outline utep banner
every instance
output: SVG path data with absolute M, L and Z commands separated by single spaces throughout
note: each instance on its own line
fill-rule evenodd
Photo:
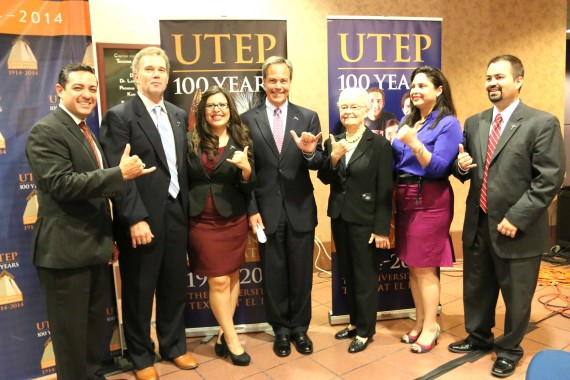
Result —
M 25 156 L 25 142 L 33 124 L 54 110 L 59 101 L 55 89 L 59 71 L 65 65 L 72 62 L 83 62 L 93 65 L 93 57 L 90 41 L 90 29 L 88 1 L 61 1 L 15 0 L 0 2 L 0 231 L 0 378 L 13 380 L 33 378 L 55 373 L 56 367 L 43 295 L 35 268 L 31 263 L 31 241 L 38 207 L 34 181 Z M 120 347 L 114 298 L 111 292 L 106 315 L 102 315 L 108 322 L 108 330 L 97 344 L 107 344 L 113 355 L 120 355 Z M 98 127 L 96 112 L 90 126 Z
M 383 110 L 392 113 L 399 122 L 403 116 L 401 105 L 402 96 L 409 91 L 411 73 L 418 67 L 427 65 L 441 68 L 441 19 L 409 18 L 328 18 L 329 117 L 330 123 L 329 131 L 334 134 L 340 133 L 342 129 L 337 103 L 340 92 L 346 88 L 360 87 L 367 90 L 374 87 L 382 89 L 385 94 Z
M 170 82 L 165 94 L 165 98 L 189 112 L 189 130 L 193 129 L 195 122 L 194 112 L 203 92 L 212 85 L 225 88 L 232 94 L 240 114 L 261 104 L 266 99 L 261 72 L 261 66 L 268 57 L 276 55 L 287 57 L 286 20 L 236 20 L 222 19 L 220 20 L 160 20 L 161 47 L 167 52 L 171 62 Z M 240 294 L 234 320 L 238 331 L 242 332 L 263 330 L 267 328 L 263 300 L 262 275 L 259 263 L 259 255 L 256 238 L 250 233 L 246 253 L 246 263 L 240 270 Z M 186 320 L 187 335 L 200 335 L 217 332 L 217 323 L 209 306 L 207 279 L 190 273 L 189 278 Z
M 415 68 L 426 65 L 437 67 L 441 67 L 441 19 L 409 18 L 328 17 L 328 21 L 329 115 L 329 131 L 333 134 L 341 133 L 344 128 L 341 123 L 337 104 L 340 92 L 346 88 L 381 89 L 384 93 L 384 112 L 390 112 L 398 122 L 404 117 L 401 105 L 402 96 L 410 90 L 410 76 Z M 413 313 L 414 304 L 409 287 L 409 270 L 396 256 L 393 248 L 382 252 L 378 260 L 378 318 L 402 317 Z M 345 292 L 345 282 L 337 255 L 333 251 L 332 262 L 333 278 L 332 282 L 333 304 L 331 323 L 345 323 L 348 307 Z M 385 126 L 381 126 L 375 132 L 383 135 Z

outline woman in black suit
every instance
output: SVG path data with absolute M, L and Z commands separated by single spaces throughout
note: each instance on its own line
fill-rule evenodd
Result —
M 250 364 L 250 357 L 244 350 L 239 341 L 233 322 L 233 318 L 239 294 L 239 269 L 244 262 L 248 231 L 246 212 L 246 202 L 255 185 L 255 176 L 252 170 L 252 154 L 249 150 L 252 143 L 247 129 L 242 126 L 234 101 L 226 90 L 213 86 L 204 93 L 196 111 L 196 127 L 190 142 L 188 158 L 189 191 L 190 203 L 189 253 L 191 269 L 194 274 L 208 277 L 210 306 L 221 328 L 215 347 L 217 356 L 230 356 L 233 364 L 244 366 Z
M 338 101 L 341 121 L 345 128 L 345 132 L 331 138 L 325 142 L 326 159 L 318 173 L 318 177 L 323 183 L 332 185 L 328 205 L 328 215 L 331 219 L 332 232 L 336 249 L 346 283 L 350 318 L 350 324 L 335 335 L 336 339 L 354 338 L 348 349 L 350 353 L 362 352 L 372 340 L 375 333 L 376 317 L 378 275 L 373 256 L 381 253 L 377 249 L 388 249 L 392 201 L 392 156 L 390 143 L 382 136 L 373 133 L 363 124 L 369 108 L 369 99 L 366 90 L 353 88 L 342 90 Z

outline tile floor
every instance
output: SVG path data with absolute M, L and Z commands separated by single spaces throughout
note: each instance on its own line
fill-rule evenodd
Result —
M 334 340 L 334 333 L 344 326 L 329 326 L 327 314 L 331 308 L 331 282 L 326 275 L 314 274 L 313 303 L 313 316 L 309 331 L 315 351 L 312 355 L 304 356 L 292 349 L 291 355 L 285 358 L 276 357 L 272 350 L 272 337 L 264 333 L 240 334 L 241 342 L 253 359 L 249 367 L 234 367 L 228 359 L 217 358 L 214 353 L 214 340 L 201 344 L 201 338 L 188 338 L 188 349 L 199 362 L 199 368 L 191 371 L 181 371 L 169 363 L 158 363 L 156 367 L 162 380 L 195 379 L 221 379 L 225 380 L 242 379 L 309 379 L 313 380 L 328 379 L 401 379 L 434 378 L 450 380 L 497 379 L 489 374 L 496 356 L 492 352 L 468 361 L 448 372 L 430 377 L 426 375 L 443 365 L 463 356 L 447 351 L 448 344 L 465 336 L 462 299 L 462 271 L 441 271 L 442 292 L 441 296 L 442 312 L 438 320 L 442 330 L 438 345 L 430 353 L 419 355 L 410 353 L 408 345 L 400 343 L 400 336 L 408 331 L 414 323 L 409 319 L 377 321 L 377 332 L 373 343 L 363 352 L 354 355 L 346 353 L 349 342 Z M 546 349 L 558 349 L 570 352 L 570 319 L 553 314 L 537 301 L 538 296 L 555 292 L 552 286 L 539 286 L 536 291 L 531 320 L 536 323 L 536 328 L 528 333 L 522 343 L 525 353 L 514 374 L 508 379 L 524 379 L 529 361 L 539 351 Z M 504 306 L 501 301 L 497 308 L 497 325 L 494 336 L 501 336 L 504 319 Z M 131 380 L 136 379 L 131 371 L 107 377 L 110 380 Z M 570 288 L 560 288 L 565 295 L 570 296 Z M 48 377 L 44 380 L 54 380 Z

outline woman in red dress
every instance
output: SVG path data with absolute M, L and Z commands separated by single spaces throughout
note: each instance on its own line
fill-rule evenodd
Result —
M 221 328 L 214 348 L 218 356 L 230 356 L 233 364 L 244 366 L 250 364 L 250 357 L 244 350 L 239 341 L 233 322 L 233 318 L 239 295 L 239 269 L 245 261 L 245 252 L 248 234 L 246 211 L 246 202 L 255 185 L 255 176 L 252 170 L 251 140 L 247 129 L 242 126 L 234 101 L 226 90 L 213 86 L 204 93 L 196 111 L 196 126 L 189 144 L 188 163 L 190 210 L 189 244 L 188 249 L 192 273 L 208 277 L 210 306 Z

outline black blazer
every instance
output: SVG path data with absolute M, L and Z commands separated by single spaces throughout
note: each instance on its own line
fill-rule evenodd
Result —
M 320 125 L 319 118 L 316 112 L 293 104 L 289 102 L 288 107 L 285 134 L 281 154 L 278 152 L 269 123 L 265 103 L 241 115 L 242 122 L 249 128 L 252 141 L 255 148 L 254 155 L 255 160 L 256 186 L 253 196 L 248 206 L 248 214 L 261 213 L 266 234 L 274 233 L 277 227 L 282 208 L 285 208 L 290 223 L 296 232 L 309 232 L 317 226 L 317 212 L 309 170 L 317 170 L 321 167 L 323 160 L 323 154 L 320 141 L 314 156 L 311 160 L 307 160 L 295 143 L 289 131 L 294 130 L 299 136 L 304 132 L 309 132 L 316 135 L 320 132 Z
M 393 163 L 391 145 L 387 139 L 366 129 L 348 163 L 346 163 L 346 156 L 342 157 L 336 167 L 332 167 L 330 154 L 332 150 L 330 139 L 325 142 L 325 151 L 327 157 L 318 173 L 318 178 L 325 184 L 331 184 L 327 215 L 334 219 L 341 216 L 345 222 L 373 226 L 372 232 L 378 235 L 389 236 L 390 230 L 392 203 L 393 181 L 392 175 Z M 343 133 L 334 137 L 337 141 L 345 138 L 347 134 Z
M 549 226 L 548 215 L 548 207 L 559 190 L 565 173 L 565 155 L 559 122 L 556 117 L 548 113 L 529 107 L 521 102 L 517 107 L 508 121 L 495 149 L 489 168 L 489 175 L 487 195 L 489 230 L 493 247 L 498 256 L 505 259 L 530 257 L 540 255 L 548 249 Z M 489 109 L 467 119 L 464 128 L 464 148 L 472 157 L 477 166 L 465 174 L 458 173 L 457 160 L 452 167 L 454 176 L 463 182 L 469 179 L 471 181 L 466 203 L 466 211 L 463 232 L 463 242 L 467 247 L 474 244 L 479 214 L 479 202 L 485 163 L 486 154 L 493 109 Z M 496 227 L 505 217 L 519 229 L 514 239 L 498 233 Z
M 141 98 L 137 95 L 127 102 L 117 105 L 106 112 L 101 123 L 100 140 L 109 161 L 113 166 L 118 164 L 127 143 L 131 143 L 131 155 L 138 155 L 148 168 L 156 165 L 156 170 L 149 174 L 141 176 L 127 183 L 127 189 L 124 195 L 115 199 L 117 238 L 121 248 L 131 247 L 130 226 L 145 219 L 150 226 L 151 230 L 155 236 L 163 236 L 165 227 L 164 218 L 165 208 L 164 204 L 167 200 L 170 177 L 167 161 L 158 130 Z M 165 105 L 174 136 L 176 151 L 178 175 L 182 205 L 184 210 L 188 210 L 188 188 L 186 162 L 187 148 L 188 143 L 186 131 L 188 123 L 188 116 L 186 112 L 173 104 L 165 101 Z M 152 244 L 137 247 L 137 250 L 152 250 Z
M 94 154 L 87 140 L 73 119 L 58 106 L 54 111 L 36 123 L 31 131 L 26 144 L 26 153 L 38 191 L 38 218 L 34 229 L 32 249 L 33 265 L 49 268 L 74 268 L 106 263 L 112 256 L 112 247 L 113 241 L 111 216 L 108 198 L 119 194 L 125 190 L 125 184 L 119 167 L 108 168 L 102 149 L 93 137 L 102 157 L 103 170 L 99 168 Z
M 205 207 L 208 191 L 211 190 L 215 207 L 218 213 L 222 216 L 228 218 L 234 217 L 246 214 L 247 208 L 247 203 L 255 186 L 255 174 L 253 162 L 251 162 L 252 170 L 251 176 L 248 182 L 244 182 L 241 173 L 241 169 L 232 163 L 225 161 L 230 158 L 236 150 L 244 150 L 236 144 L 231 136 L 211 177 L 207 174 L 202 162 L 200 149 L 196 155 L 192 150 L 192 145 L 189 146 L 188 159 L 189 205 L 189 212 L 191 217 L 198 215 L 202 212 Z

